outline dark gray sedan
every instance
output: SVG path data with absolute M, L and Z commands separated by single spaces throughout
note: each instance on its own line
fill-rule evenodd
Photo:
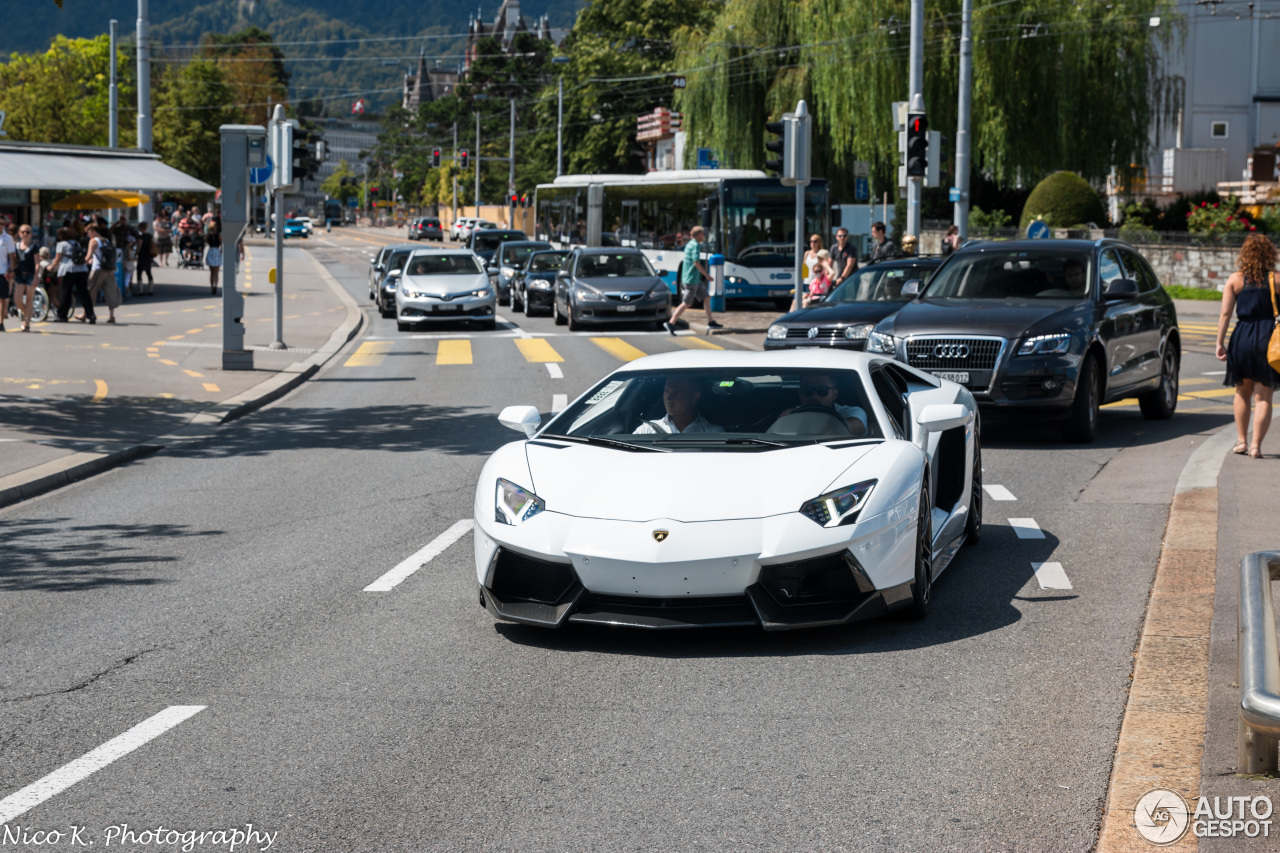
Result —
M 670 289 L 656 273 L 643 253 L 636 249 L 602 248 L 575 251 L 556 278 L 555 295 L 552 305 L 556 325 L 568 324 L 570 330 L 578 330 L 587 325 L 622 323 L 649 323 L 659 329 L 667 318 L 670 304 Z
M 490 278 L 495 284 L 500 305 L 513 304 L 513 282 L 531 254 L 536 251 L 552 249 L 551 243 L 542 241 L 514 240 L 501 243 L 494 253 L 488 267 Z

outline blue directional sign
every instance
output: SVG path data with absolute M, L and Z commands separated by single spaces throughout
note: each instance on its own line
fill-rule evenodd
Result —
M 719 167 L 719 162 L 715 159 L 713 149 L 707 148 L 697 148 L 697 168 L 702 169 L 715 169 Z
M 951 187 L 949 190 L 949 195 L 948 200 L 953 203 L 959 201 L 961 197 L 961 193 L 959 189 L 955 187 Z
M 865 201 L 869 200 L 869 178 L 865 177 L 855 177 L 855 189 L 854 196 L 856 201 Z
M 1030 239 L 1048 239 L 1050 235 L 1050 230 L 1048 224 L 1042 220 L 1035 220 L 1028 225 L 1027 230 L 1027 237 Z
M 261 168 L 256 168 L 250 169 L 250 180 L 251 184 L 256 185 L 266 184 L 273 171 L 274 163 L 269 153 L 266 159 L 266 166 Z

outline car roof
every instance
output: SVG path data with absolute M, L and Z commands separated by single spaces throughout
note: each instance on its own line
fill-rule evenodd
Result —
M 583 255 L 592 255 L 643 254 L 640 249 L 631 247 L 593 247 L 575 249 L 576 252 Z
M 477 228 L 474 233 L 475 236 L 483 235 L 504 234 L 524 234 L 525 232 L 515 229 L 507 229 L 486 227 L 484 228 Z
M 543 246 L 550 248 L 551 244 L 547 241 L 535 240 L 513 240 L 504 242 L 500 249 L 504 249 L 512 247 L 535 246 Z
M 745 369 L 756 370 L 774 367 L 782 369 L 812 368 L 834 370 L 864 370 L 873 361 L 891 361 L 891 356 L 844 350 L 824 350 L 812 348 L 760 351 L 719 351 L 697 350 L 671 352 L 648 356 L 634 360 L 618 368 L 614 373 L 670 369 Z
M 938 266 L 946 259 L 935 256 L 909 256 L 870 262 L 860 266 L 858 272 L 863 269 L 874 268 L 915 267 L 915 266 L 930 265 Z
M 470 257 L 474 257 L 474 253 L 471 250 L 463 248 L 427 248 L 419 246 L 413 246 L 413 254 L 430 255 L 461 255 Z
M 997 250 L 1002 252 L 1009 251 L 1016 251 L 1066 249 L 1075 251 L 1090 250 L 1105 245 L 1128 247 L 1122 240 L 1104 239 L 1096 241 L 1085 239 L 1030 239 L 968 243 L 961 246 L 956 253 L 970 253 Z
M 384 251 L 391 251 L 403 249 L 410 249 L 419 248 L 419 244 L 405 242 L 407 243 L 395 244 L 390 244 L 384 247 Z

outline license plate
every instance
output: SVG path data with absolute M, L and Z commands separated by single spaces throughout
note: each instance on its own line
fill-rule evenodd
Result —
M 621 305 L 616 308 L 619 313 L 635 312 L 638 306 L 632 305 Z
M 962 384 L 968 384 L 970 375 L 968 372 L 931 371 L 932 375 L 939 378 Z
M 436 311 L 441 312 L 447 312 L 454 311 L 458 310 L 460 306 L 453 304 L 442 304 L 436 306 Z
M 769 296 L 774 297 L 792 296 L 792 290 L 788 288 L 789 289 L 777 289 L 769 290 Z

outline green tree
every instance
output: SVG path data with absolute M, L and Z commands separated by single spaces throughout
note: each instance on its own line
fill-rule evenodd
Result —
M 329 198 L 339 200 L 344 203 L 351 198 L 358 198 L 360 194 L 359 184 L 343 186 L 342 181 L 346 179 L 357 179 L 358 177 L 347 161 L 342 158 L 335 171 L 322 182 L 321 189 Z
M 202 42 L 201 55 L 205 58 L 215 60 L 233 94 L 233 103 L 238 105 L 239 120 L 244 123 L 265 125 L 271 118 L 269 104 L 284 103 L 289 100 L 289 73 L 284 66 L 284 53 L 274 42 L 272 35 L 258 26 L 251 26 L 232 33 L 206 35 Z
M 155 149 L 169 165 L 213 185 L 220 184 L 220 125 L 235 122 L 238 112 L 232 107 L 233 94 L 217 64 L 212 60 L 197 59 L 161 79 L 155 111 L 154 128 Z
M 1097 192 L 1080 176 L 1070 172 L 1062 171 L 1050 175 L 1037 184 L 1028 198 L 1022 212 L 1018 227 L 1023 230 L 1033 221 L 1039 219 L 1053 227 L 1070 228 L 1084 225 L 1090 222 L 1102 227 L 1107 221 L 1107 215 Z

